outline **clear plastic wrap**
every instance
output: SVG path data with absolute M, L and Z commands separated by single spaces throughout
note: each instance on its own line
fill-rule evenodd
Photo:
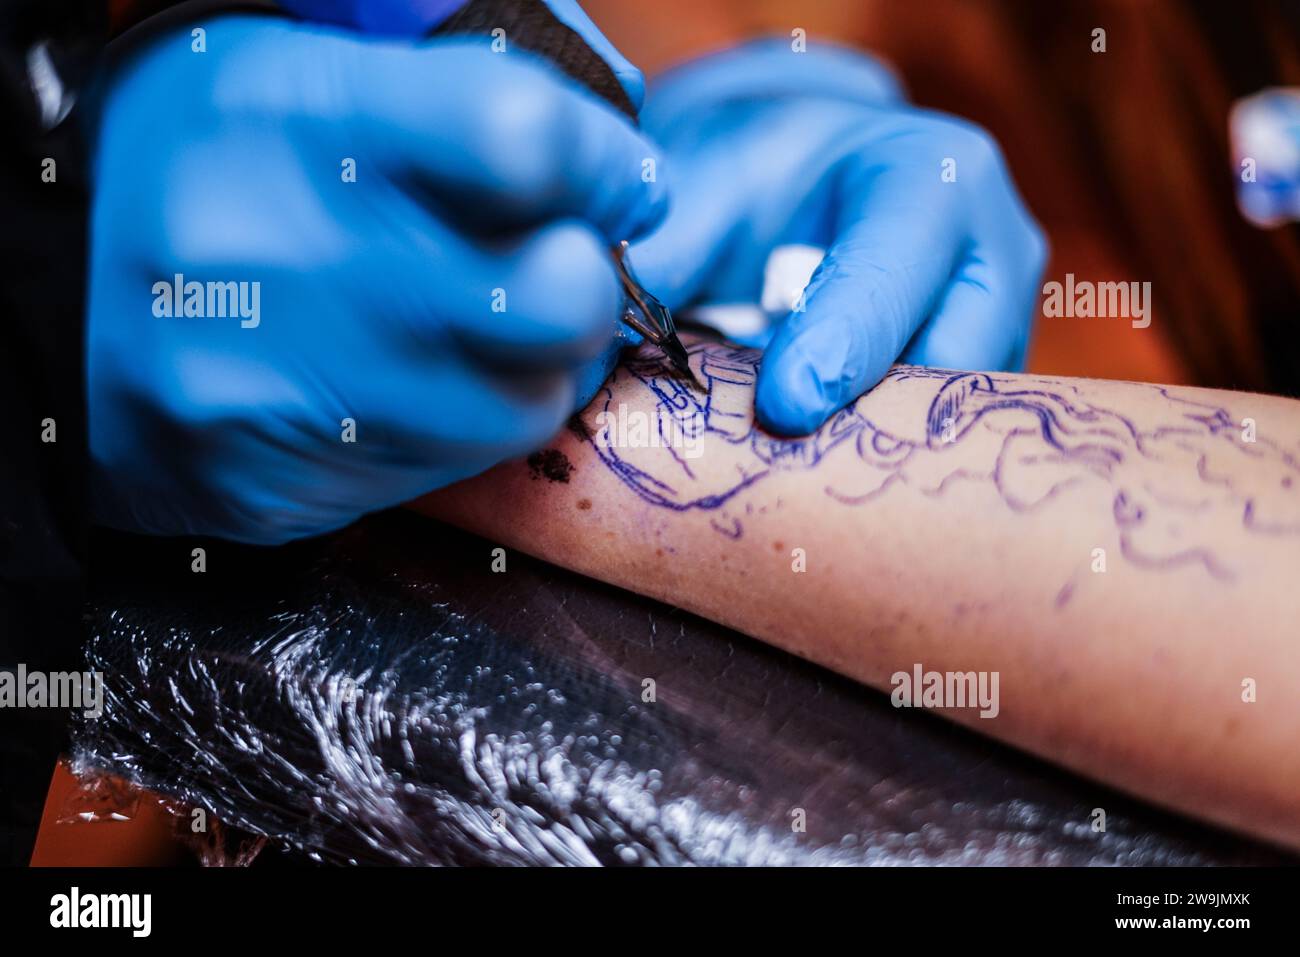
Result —
M 189 543 L 108 536 L 97 542 L 88 659 L 107 678 L 104 714 L 77 726 L 73 766 L 83 777 L 108 772 L 223 823 L 319 861 L 410 864 L 1243 863 L 1282 860 L 1279 852 L 1157 812 L 926 715 L 901 715 L 879 694 L 692 616 L 511 553 L 506 575 L 491 572 L 491 544 L 406 513 L 373 517 L 339 536 L 276 551 L 207 543 L 207 573 L 191 572 Z M 1091 812 L 1106 809 L 1107 831 L 1093 832 Z M 226 851 L 205 859 L 230 863 Z

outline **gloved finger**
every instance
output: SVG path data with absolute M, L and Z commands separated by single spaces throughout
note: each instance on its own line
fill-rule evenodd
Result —
M 869 105 L 901 100 L 902 90 L 893 73 L 879 62 L 850 49 L 818 43 L 802 53 L 794 52 L 790 39 L 764 38 L 695 60 L 657 77 L 641 119 L 643 127 L 669 135 L 676 120 L 730 100 L 770 100 L 785 96 L 830 97 Z
M 746 203 L 751 199 L 740 177 L 735 176 L 732 157 L 719 153 L 701 156 L 689 176 L 677 180 L 674 202 L 661 226 L 631 247 L 628 256 L 637 276 L 671 311 L 697 299 L 711 279 L 722 271 L 722 262 L 731 252 L 734 244 L 728 240 L 728 234 L 742 219 Z
M 961 263 L 932 318 L 917 332 L 903 354 L 903 362 L 953 369 L 992 371 L 1023 368 L 1047 247 L 1041 233 L 1033 223 L 1022 223 L 1015 228 L 1015 238 L 1004 244 L 1013 247 L 1005 252 L 976 245 L 974 252 Z M 1013 210 L 1008 210 L 1003 226 L 1018 218 Z
M 545 0 L 546 4 L 560 21 L 580 35 L 583 39 L 606 63 L 615 75 L 635 110 L 639 112 L 644 104 L 645 94 L 644 74 L 633 64 L 609 41 L 575 0 Z
M 396 322 L 430 354 L 443 352 L 450 346 L 494 369 L 568 369 L 593 357 L 611 341 L 617 329 L 622 293 L 610 250 L 588 225 L 572 220 L 560 221 L 487 247 L 429 218 L 402 237 L 401 250 L 384 255 L 378 315 Z
M 516 225 L 566 217 L 583 219 L 598 229 L 610 244 L 639 236 L 657 224 L 667 210 L 667 192 L 660 178 L 642 175 L 659 162 L 658 151 L 619 112 L 541 61 L 516 53 L 507 57 L 462 41 L 442 40 L 408 48 L 375 42 L 358 43 L 341 82 L 354 85 L 352 116 L 364 142 L 389 176 L 433 195 L 439 204 L 493 223 Z
M 368 363 L 363 374 L 333 376 L 324 390 L 304 389 L 248 356 L 204 348 L 174 354 L 163 379 L 169 386 L 166 408 L 183 408 L 182 417 L 163 416 L 153 428 L 165 430 L 180 458 L 175 468 L 194 481 L 182 483 L 182 490 L 125 506 L 133 497 L 116 490 L 99 495 L 100 514 L 127 527 L 185 528 L 187 513 L 205 514 L 198 501 L 207 493 L 226 535 L 250 541 L 277 542 L 329 529 L 358 514 L 403 501 L 537 447 L 551 437 L 572 409 L 573 384 L 571 374 L 520 376 L 488 373 L 448 353 L 434 358 L 390 352 L 384 361 Z M 355 440 L 339 442 L 339 429 L 346 418 Z M 330 474 L 328 483 L 303 479 L 311 474 Z M 248 408 L 274 413 L 249 420 Z M 290 455 L 268 454 L 268 448 L 293 449 Z
M 1010 297 L 991 283 L 986 264 L 969 260 L 958 271 L 951 286 L 946 290 L 934 316 L 916 334 L 904 352 L 901 362 L 949 369 L 989 371 L 1004 369 L 1027 332 L 1026 323 L 1017 322 L 1011 309 Z
M 836 238 L 804 293 L 804 311 L 793 311 L 774 336 L 765 353 L 757 386 L 756 413 L 762 425 L 779 434 L 806 434 L 880 380 L 933 309 L 944 289 L 967 242 L 968 226 L 959 192 L 938 180 L 938 157 L 931 163 L 928 147 L 921 142 L 908 144 L 885 160 L 846 168 L 843 211 Z
M 737 303 L 758 301 L 764 265 L 775 243 L 827 242 L 838 197 L 827 195 L 842 159 L 845 138 L 863 127 L 863 108 L 848 104 L 821 104 L 816 110 L 775 109 L 760 105 L 728 109 L 725 128 L 710 126 L 689 133 L 707 142 L 691 150 L 688 170 L 667 169 L 674 183 L 674 201 L 662 225 L 631 248 L 637 275 L 673 310 L 689 302 Z
M 976 190 L 980 200 L 973 205 L 973 243 L 953 277 L 952 283 L 934 314 L 905 350 L 904 361 L 947 368 L 992 371 L 1022 367 L 1049 247 L 1041 229 L 1025 209 L 1007 169 L 991 141 L 980 147 L 978 141 L 967 142 L 985 155 Z
M 349 407 L 372 460 L 376 448 L 387 448 L 386 461 L 394 467 L 407 466 L 425 469 L 429 489 L 448 477 L 438 470 L 469 469 L 463 474 L 474 474 L 505 459 L 537 448 L 556 433 L 573 409 L 574 375 L 560 372 L 524 375 L 483 369 L 451 355 L 434 358 L 406 358 L 350 384 L 348 393 Z
M 507 459 L 540 447 L 558 430 L 572 404 L 572 377 L 560 375 L 522 380 L 485 374 L 447 356 L 440 364 L 397 362 L 374 375 L 354 381 L 340 396 L 339 412 L 351 418 L 354 440 L 345 444 L 328 440 L 316 446 L 303 440 L 302 430 L 319 435 L 320 414 L 310 415 L 310 425 L 290 436 L 298 455 L 264 460 L 260 483 L 250 486 L 236 469 L 228 480 L 237 493 L 222 497 L 223 503 L 255 517 L 237 537 L 273 544 L 339 526 L 359 514 L 395 505 L 483 471 Z M 257 459 L 256 448 L 241 448 L 240 430 L 227 430 L 213 463 L 238 462 L 242 470 Z M 332 477 L 328 483 L 302 483 L 302 470 L 314 455 Z M 241 523 L 233 518 L 226 524 L 238 528 Z

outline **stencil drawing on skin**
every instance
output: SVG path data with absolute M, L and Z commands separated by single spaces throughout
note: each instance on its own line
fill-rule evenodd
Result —
M 692 365 L 709 391 L 701 395 L 648 349 L 624 363 L 582 416 L 584 432 L 605 466 L 645 502 L 679 512 L 710 511 L 715 529 L 735 539 L 743 536 L 745 511 L 764 507 L 761 480 L 777 471 L 815 470 L 827 456 L 855 456 L 862 462 L 852 483 L 838 478 L 823 494 L 844 506 L 865 506 L 892 495 L 944 496 L 957 483 L 984 483 L 1014 513 L 1080 506 L 1094 499 L 1073 493 L 1101 484 L 1110 489 L 1110 516 L 1124 558 L 1141 568 L 1198 567 L 1214 579 L 1232 581 L 1235 567 L 1226 557 L 1248 542 L 1224 542 L 1225 526 L 1236 536 L 1300 535 L 1300 454 L 1266 437 L 1247 443 L 1237 420 L 1226 409 L 1179 396 L 1166 387 L 1137 383 L 1107 383 L 1113 388 L 1158 394 L 1159 403 L 1126 403 L 1151 412 L 1122 414 L 1087 401 L 1078 385 L 1051 379 L 1028 379 L 897 365 L 874 391 L 837 414 L 820 430 L 807 438 L 781 438 L 766 433 L 753 421 L 752 400 L 761 352 L 722 344 L 699 343 L 690 347 Z M 633 380 L 653 395 L 655 441 L 627 442 L 607 427 L 617 413 L 614 396 Z M 704 470 L 693 466 L 723 444 L 746 452 L 730 471 Z M 1206 523 L 1205 517 L 1222 511 L 1239 516 L 1235 523 Z M 1140 465 L 1151 461 L 1180 466 L 1154 472 Z M 1250 469 L 1233 468 L 1241 455 L 1255 459 Z

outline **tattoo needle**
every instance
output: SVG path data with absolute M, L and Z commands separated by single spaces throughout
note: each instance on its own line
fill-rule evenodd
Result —
M 613 249 L 613 256 L 627 302 L 622 318 L 623 322 L 659 348 L 677 372 L 686 377 L 702 392 L 706 390 L 690 367 L 688 353 L 677 334 L 672 316 L 668 308 L 644 287 L 636 277 L 627 258 L 628 242 L 623 240 Z

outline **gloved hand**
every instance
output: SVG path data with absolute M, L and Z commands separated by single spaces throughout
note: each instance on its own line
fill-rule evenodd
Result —
M 111 526 L 164 534 L 201 533 L 266 544 L 321 532 L 469 475 L 544 443 L 579 403 L 579 377 L 590 391 L 608 367 L 622 299 L 609 246 L 655 226 L 667 206 L 661 186 L 641 179 L 642 161 L 657 154 L 624 118 L 557 72 L 518 54 L 501 55 L 474 41 L 387 42 L 269 18 L 233 16 L 206 22 L 206 52 L 192 52 L 190 28 L 154 39 L 107 74 L 94 115 L 96 125 L 87 342 L 93 516 Z M 184 314 L 196 287 L 198 315 Z M 170 288 L 181 275 L 180 308 Z
M 993 371 L 1022 365 L 1046 253 L 1045 240 L 1018 197 L 996 146 L 986 133 L 961 121 L 912 108 L 901 101 L 892 78 L 869 58 L 844 50 L 816 46 L 797 54 L 785 40 L 758 42 L 681 67 L 651 87 L 641 123 L 662 147 L 674 190 L 673 208 L 661 228 L 631 250 L 641 279 L 673 309 L 694 302 L 758 302 L 767 255 L 780 244 L 801 243 L 828 248 L 797 309 L 782 322 L 766 348 L 757 385 L 756 415 L 763 426 L 780 434 L 805 434 L 878 382 L 894 361 Z

